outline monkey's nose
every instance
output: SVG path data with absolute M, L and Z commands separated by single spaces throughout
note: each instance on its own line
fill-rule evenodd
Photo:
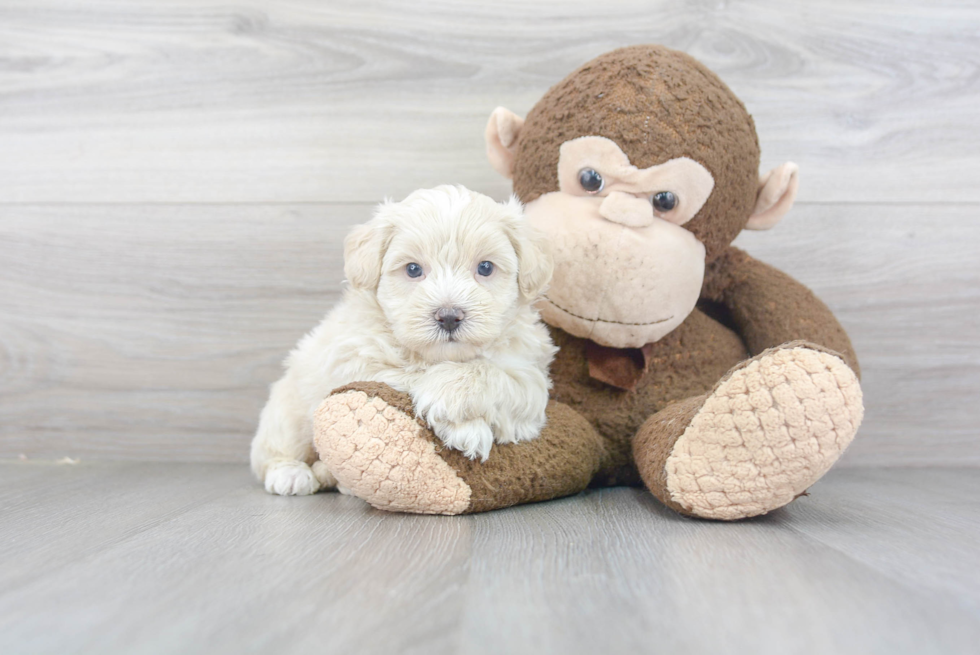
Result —
M 435 316 L 440 328 L 449 333 L 454 332 L 464 320 L 465 316 L 464 312 L 458 307 L 452 307 L 450 308 L 441 308 L 435 312 Z
M 604 199 L 599 208 L 599 215 L 608 220 L 629 227 L 646 227 L 653 223 L 654 215 L 653 208 L 649 200 L 625 192 L 613 191 Z

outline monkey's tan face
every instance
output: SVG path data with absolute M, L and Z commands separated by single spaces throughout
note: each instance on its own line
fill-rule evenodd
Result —
M 715 180 L 702 165 L 688 158 L 679 158 L 645 169 L 636 169 L 614 141 L 591 135 L 563 143 L 558 166 L 559 190 L 539 197 L 524 208 L 528 222 L 549 237 L 555 262 L 554 278 L 539 308 L 545 321 L 574 335 L 616 348 L 637 347 L 660 339 L 681 324 L 694 308 L 701 292 L 705 263 L 705 246 L 682 225 L 695 216 L 711 194 Z

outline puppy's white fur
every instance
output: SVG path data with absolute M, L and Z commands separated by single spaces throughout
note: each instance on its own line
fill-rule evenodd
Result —
M 493 443 L 516 442 L 536 437 L 543 426 L 550 382 L 547 371 L 556 350 L 533 305 L 550 279 L 553 265 L 540 239 L 524 222 L 521 205 L 515 200 L 500 204 L 456 185 L 417 191 L 401 202 L 382 204 L 368 223 L 356 227 L 345 241 L 345 272 L 350 285 L 339 304 L 297 346 L 287 358 L 285 375 L 273 385 L 251 448 L 252 469 L 271 494 L 304 495 L 335 486 L 337 482 L 318 458 L 313 445 L 312 415 L 317 406 L 335 388 L 354 381 L 379 381 L 411 395 L 417 415 L 423 416 L 444 444 L 485 461 Z M 465 316 L 457 331 L 450 333 L 440 328 L 435 313 L 442 308 L 459 308 Z M 479 275 L 476 267 L 485 260 L 493 263 L 494 272 L 488 276 Z M 424 275 L 411 279 L 406 268 L 411 262 L 421 265 Z

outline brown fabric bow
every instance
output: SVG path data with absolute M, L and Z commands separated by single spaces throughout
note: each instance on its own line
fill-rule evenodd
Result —
M 633 391 L 647 370 L 652 356 L 653 344 L 648 344 L 640 348 L 633 348 L 621 349 L 604 346 L 588 341 L 585 352 L 588 363 L 590 377 L 624 390 Z

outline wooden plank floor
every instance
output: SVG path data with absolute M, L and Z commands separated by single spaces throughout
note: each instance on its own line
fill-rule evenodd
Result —
M 265 495 L 243 466 L 230 464 L 84 463 L 75 465 L 11 462 L 0 465 L 0 652 L 5 653 L 540 653 L 975 653 L 980 634 L 980 473 L 972 469 L 836 469 L 794 505 L 756 520 L 730 524 L 684 519 L 666 510 L 644 491 L 627 489 L 593 491 L 568 499 L 469 517 L 423 517 L 376 512 L 357 499 L 334 494 L 292 499 Z

